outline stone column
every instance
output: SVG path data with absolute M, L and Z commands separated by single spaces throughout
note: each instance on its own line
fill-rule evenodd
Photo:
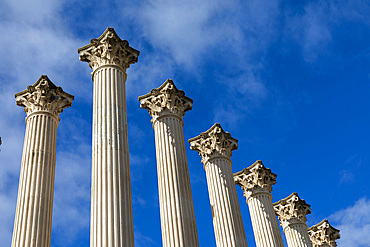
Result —
M 312 245 L 308 233 L 306 222 L 306 215 L 311 213 L 310 205 L 306 204 L 305 200 L 300 199 L 297 193 L 293 193 L 286 198 L 279 201 L 273 204 L 276 213 L 279 219 L 287 240 L 288 247 L 312 247 Z
M 121 40 L 112 27 L 107 29 L 98 39 L 92 39 L 90 44 L 78 49 L 81 61 L 88 62 L 92 71 L 92 78 L 94 83 L 93 96 L 93 124 L 92 147 L 92 170 L 90 242 L 90 247 L 103 247 L 107 246 L 122 247 L 129 247 L 134 245 L 132 202 L 129 157 L 126 98 L 125 85 L 127 68 L 138 60 L 139 51 L 131 48 L 126 40 Z
M 66 108 L 71 106 L 74 97 L 53 84 L 46 75 L 42 75 L 34 85 L 28 86 L 26 90 L 15 94 L 17 105 L 22 106 L 27 114 L 26 121 L 26 128 L 23 151 L 19 183 L 17 203 L 12 242 L 12 247 L 48 247 L 51 243 L 52 211 L 53 204 L 56 152 L 57 129 L 59 122 L 59 114 Z
M 208 130 L 189 140 L 192 150 L 197 151 L 202 158 L 201 162 L 203 163 L 206 174 L 213 220 L 216 243 L 217 247 L 246 247 L 247 243 L 238 200 L 231 166 L 232 166 L 231 158 L 232 151 L 237 149 L 237 140 L 231 137 L 230 133 L 224 131 L 219 123 L 216 123 Z
M 336 247 L 337 245 L 336 240 L 340 239 L 340 237 L 339 230 L 331 226 L 327 219 L 324 219 L 324 220 L 308 229 L 308 233 L 310 237 L 312 244 L 313 247 Z
M 244 192 L 249 209 L 255 238 L 256 246 L 259 247 L 271 246 L 278 247 L 284 247 L 275 212 L 273 208 L 271 190 L 272 192 L 272 185 L 276 184 L 276 179 L 277 175 L 271 172 L 272 171 L 263 165 L 262 161 L 259 160 L 247 168 L 239 172 L 234 174 L 235 183 L 240 186 Z
M 199 246 L 195 217 L 189 173 L 184 141 L 183 128 L 183 117 L 186 111 L 191 110 L 193 100 L 185 96 L 183 91 L 177 89 L 172 80 L 166 80 L 159 88 L 151 90 L 148 94 L 139 97 L 140 105 L 143 109 L 147 109 L 152 117 L 153 128 L 155 132 L 155 139 L 157 163 L 158 183 L 163 246 L 168 247 L 178 247 Z

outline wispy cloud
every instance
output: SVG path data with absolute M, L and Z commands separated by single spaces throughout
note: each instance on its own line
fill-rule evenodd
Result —
M 164 60 L 155 57 L 152 63 L 144 67 L 157 68 L 164 68 L 181 66 L 187 71 L 193 74 L 197 81 L 197 86 L 212 78 L 204 78 L 198 68 L 208 61 L 211 66 L 222 67 L 222 76 L 215 75 L 215 84 L 223 84 L 231 95 L 235 97 L 236 102 L 229 107 L 223 101 L 214 106 L 218 114 L 233 122 L 237 121 L 244 110 L 245 103 L 239 103 L 238 99 L 255 98 L 262 100 L 266 96 L 267 90 L 262 79 L 258 76 L 264 69 L 263 60 L 270 45 L 278 36 L 278 31 L 275 24 L 279 14 L 279 6 L 277 1 L 266 1 L 262 3 L 258 1 L 250 1 L 246 2 L 234 0 L 230 1 L 196 1 L 198 0 L 174 2 L 166 1 L 148 1 L 131 7 L 130 11 L 125 12 L 135 13 L 135 18 L 142 30 L 143 37 L 152 47 L 163 55 Z M 252 62 L 258 56 L 258 63 Z M 221 104 L 224 110 L 219 111 Z M 223 97 L 218 97 L 222 101 Z M 229 108 L 233 108 L 232 113 Z
M 141 247 L 156 246 L 160 244 L 158 243 L 156 243 L 153 239 L 139 231 L 136 230 L 135 233 L 135 245 L 139 247 Z
M 87 231 L 86 233 L 86 229 L 89 229 L 90 209 L 90 177 L 91 155 L 91 149 L 88 145 L 87 147 L 76 147 L 75 151 L 58 152 L 57 155 L 54 202 L 53 215 L 53 227 L 56 231 L 53 232 L 53 238 L 54 246 L 69 246 L 78 240 L 90 238 Z
M 342 246 L 361 247 L 370 246 L 370 237 L 368 233 L 370 232 L 370 200 L 365 197 L 358 200 L 354 205 L 347 208 L 339 211 L 328 217 L 333 226 L 340 230 L 341 238 L 338 242 L 338 246 Z
M 2 1 L 0 9 L 1 22 L 0 31 L 3 35 L 0 40 L 1 49 L 0 75 L 1 81 L 0 96 L 0 129 L 3 142 L 0 157 L 0 194 L 1 202 L 0 237 L 5 247 L 10 245 L 12 228 L 14 219 L 19 173 L 23 145 L 25 124 L 24 120 L 26 115 L 21 107 L 16 106 L 14 94 L 25 89 L 39 78 L 41 74 L 47 74 L 56 85 L 61 86 L 67 92 L 73 94 L 79 98 L 77 101 L 86 103 L 90 98 L 77 96 L 83 95 L 87 96 L 90 88 L 81 83 L 76 83 L 77 65 L 78 61 L 76 51 L 79 40 L 69 34 L 68 30 L 64 25 L 60 13 L 65 1 L 47 1 L 37 0 L 32 2 L 26 1 Z M 89 218 L 89 166 L 83 166 L 90 160 L 91 151 L 79 153 L 84 148 L 84 140 L 74 152 L 70 150 L 66 152 L 68 145 L 58 145 L 57 164 L 57 173 L 56 177 L 53 227 L 72 230 L 67 234 L 72 236 L 71 241 L 76 239 L 76 232 L 88 226 Z M 84 138 L 85 132 L 70 128 L 72 134 L 69 138 L 69 145 L 77 143 L 76 138 L 80 140 Z M 74 125 L 69 125 L 72 127 L 77 125 L 81 128 L 84 124 L 82 118 L 75 118 Z M 59 127 L 59 133 L 67 126 L 63 119 Z M 61 113 L 61 118 L 65 117 L 65 113 Z M 61 239 L 57 234 L 54 238 Z M 71 223 L 76 227 L 70 228 Z M 60 241 L 60 246 L 64 241 Z
M 164 51 L 170 53 L 177 63 L 183 64 L 193 67 L 201 58 L 204 52 L 223 41 L 236 40 L 240 40 L 240 33 L 238 26 L 232 26 L 233 23 L 212 21 L 220 15 L 224 16 L 228 11 L 233 10 L 233 2 L 217 1 L 182 1 L 178 2 L 168 1 L 150 1 L 140 6 L 139 21 L 143 28 L 143 32 L 147 38 L 154 47 L 159 47 Z
M 320 56 L 325 55 L 329 56 L 331 47 L 329 46 L 334 42 L 333 36 L 339 26 L 345 23 L 362 22 L 360 23 L 368 25 L 370 22 L 368 16 L 370 9 L 370 7 L 367 1 L 362 1 L 338 0 L 336 1 L 318 1 L 310 2 L 303 7 L 302 14 L 292 11 L 286 11 L 286 27 L 285 38 L 291 37 L 297 42 L 299 47 L 301 47 L 304 60 L 311 63 L 316 61 Z
M 354 177 L 355 177 L 353 173 L 351 171 L 347 170 L 342 170 L 341 172 L 340 170 L 339 176 L 340 174 L 340 178 L 339 183 L 350 183 L 355 181 Z

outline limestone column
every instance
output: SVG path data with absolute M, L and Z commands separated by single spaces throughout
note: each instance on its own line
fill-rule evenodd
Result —
M 277 175 L 271 172 L 272 171 L 263 165 L 262 161 L 259 160 L 247 168 L 239 172 L 234 174 L 235 183 L 241 187 L 244 192 L 249 209 L 255 238 L 256 246 L 259 247 L 271 246 L 278 247 L 284 247 L 276 215 L 273 207 L 271 191 L 272 191 L 272 185 L 276 184 L 276 179 Z
M 53 84 L 46 75 L 42 75 L 34 85 L 28 86 L 26 90 L 15 94 L 17 105 L 22 106 L 27 114 L 26 121 L 26 129 L 23 150 L 19 183 L 17 203 L 12 241 L 12 247 L 48 247 L 51 243 L 52 211 L 53 205 L 55 170 L 57 130 L 59 122 L 59 114 L 66 108 L 71 107 L 74 97 Z
M 197 151 L 202 158 L 201 162 L 203 163 L 206 174 L 210 201 L 213 218 L 213 223 L 217 247 L 246 247 L 247 243 L 238 200 L 231 166 L 232 166 L 231 158 L 232 151 L 237 149 L 237 140 L 231 137 L 230 133 L 224 131 L 219 123 L 215 123 L 210 129 L 196 137 L 189 139 L 190 149 Z
M 78 49 L 81 61 L 88 62 L 92 71 L 92 78 L 94 83 L 93 94 L 93 123 L 92 146 L 91 215 L 90 247 L 129 247 L 134 245 L 132 202 L 129 157 L 126 98 L 125 85 L 127 68 L 138 60 L 139 51 L 131 48 L 126 40 L 121 40 L 112 27 L 107 29 L 98 39 L 92 39 L 90 44 Z
M 305 200 L 300 199 L 297 193 L 293 193 L 286 198 L 274 203 L 274 209 L 279 219 L 287 240 L 288 247 L 312 247 L 312 245 L 308 233 L 306 222 L 306 215 L 311 213 L 310 205 L 306 204 Z
M 340 239 L 340 237 L 339 230 L 331 226 L 327 219 L 324 219 L 324 220 L 308 229 L 308 233 L 310 237 L 312 244 L 313 247 L 336 247 L 337 245 L 336 240 Z
M 199 246 L 192 195 L 183 132 L 183 117 L 186 111 L 191 110 L 193 100 L 185 96 L 183 91 L 177 89 L 172 80 L 166 80 L 159 88 L 151 90 L 148 94 L 139 97 L 140 105 L 143 109 L 147 109 L 152 117 L 153 128 L 155 132 L 155 140 L 157 163 L 158 183 L 160 210 L 163 246 L 168 247 L 178 247 Z

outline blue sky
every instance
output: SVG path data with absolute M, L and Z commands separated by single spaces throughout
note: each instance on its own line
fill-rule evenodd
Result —
M 370 246 L 370 188 L 368 184 L 370 169 L 370 112 L 369 108 L 370 98 L 370 4 L 365 0 L 299 1 L 216 0 L 190 1 L 79 1 L 73 0 L 51 1 L 1 0 L 0 5 L 0 105 L 0 135 L 3 141 L 0 156 L 0 246 L 10 246 L 14 217 L 25 126 L 23 109 L 15 105 L 14 95 L 37 81 L 41 74 L 46 74 L 56 84 L 75 97 L 72 107 L 63 111 L 58 131 L 57 161 L 54 202 L 52 240 L 52 247 L 89 246 L 92 91 L 91 71 L 87 64 L 79 61 L 77 49 L 89 43 L 90 39 L 99 37 L 107 27 L 113 27 L 121 38 L 127 39 L 132 47 L 140 50 L 139 62 L 127 70 L 128 78 L 126 82 L 135 238 L 136 247 L 152 247 L 161 246 L 154 136 L 148 112 L 139 107 L 138 97 L 159 86 L 169 78 L 194 101 L 193 109 L 184 116 L 184 133 L 186 140 L 198 135 L 218 122 L 239 141 L 239 148 L 232 153 L 233 171 L 238 172 L 259 159 L 278 176 L 272 193 L 274 202 L 296 192 L 311 205 L 312 214 L 307 216 L 309 227 L 328 217 L 332 225 L 341 230 L 340 246 Z M 187 143 L 187 151 L 200 246 L 215 246 L 205 173 L 198 154 L 190 149 Z M 240 188 L 237 190 L 249 246 L 255 246 L 248 208 Z

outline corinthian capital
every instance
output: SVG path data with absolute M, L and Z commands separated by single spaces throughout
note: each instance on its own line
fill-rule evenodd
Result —
M 224 131 L 219 123 L 215 123 L 210 129 L 202 133 L 198 136 L 190 139 L 187 141 L 191 144 L 190 148 L 198 152 L 202 159 L 201 162 L 205 164 L 211 158 L 219 156 L 223 156 L 229 159 L 232 155 L 232 151 L 236 150 L 238 146 L 238 140 L 232 137 L 230 133 Z
M 340 237 L 339 230 L 331 226 L 327 219 L 324 219 L 324 220 L 308 229 L 308 233 L 310 237 L 313 247 L 337 247 L 336 240 L 341 238 Z
M 140 107 L 147 110 L 152 117 L 152 123 L 159 117 L 165 115 L 176 115 L 182 118 L 185 114 L 185 112 L 192 109 L 193 100 L 185 96 L 184 91 L 177 89 L 172 80 L 168 79 L 157 89 L 152 89 L 151 92 L 138 98 L 140 102 Z
M 276 184 L 276 179 L 277 175 L 271 172 L 271 169 L 265 167 L 261 160 L 257 160 L 257 161 L 247 168 L 246 168 L 241 171 L 234 174 L 234 179 L 235 183 L 241 187 L 244 192 L 244 197 L 248 198 L 255 193 L 271 193 L 272 189 L 272 185 Z
M 291 224 L 298 223 L 306 223 L 307 219 L 306 220 L 306 215 L 311 213 L 310 205 L 305 202 L 305 200 L 299 198 L 298 194 L 295 192 L 288 196 L 288 197 L 277 202 L 273 204 L 274 206 L 275 213 L 276 213 L 280 221 L 281 226 L 284 228 L 289 225 Z
M 70 107 L 74 98 L 75 97 L 63 91 L 61 87 L 55 86 L 46 75 L 42 75 L 35 84 L 28 86 L 27 89 L 15 94 L 17 106 L 23 106 L 25 111 L 28 115 L 34 112 L 39 111 L 49 112 L 55 116 L 58 117 L 61 112 L 66 108 Z
M 116 34 L 113 28 L 108 27 L 105 31 L 100 37 L 96 39 L 92 39 L 89 44 L 77 50 L 80 56 L 80 60 L 89 63 L 90 68 L 94 70 L 99 67 L 103 65 L 116 65 L 120 67 L 125 70 L 132 64 L 138 62 L 139 51 L 129 46 L 128 41 L 119 39 L 121 38 Z

